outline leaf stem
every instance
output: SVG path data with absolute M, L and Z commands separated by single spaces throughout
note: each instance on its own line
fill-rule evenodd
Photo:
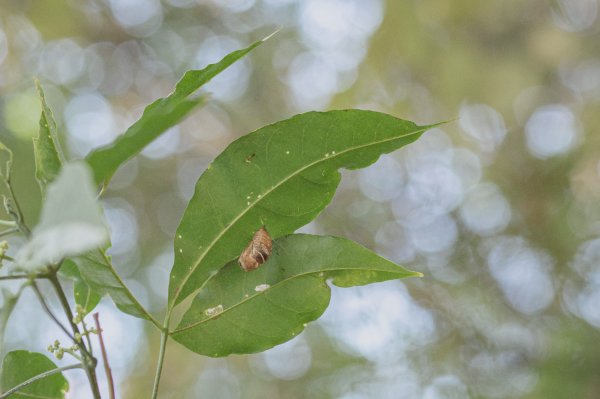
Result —
M 13 227 L 17 227 L 17 225 L 15 221 L 5 220 L 0 220 L 0 226 Z
M 157 363 L 152 395 L 152 399 L 157 399 L 159 386 L 166 349 L 166 346 L 169 334 L 168 328 L 170 319 L 170 315 L 168 311 L 161 331 L 160 344 L 159 355 Z
M 102 329 L 100 325 L 99 319 L 99 315 L 96 311 L 93 316 L 98 334 L 104 366 L 105 371 L 108 382 L 109 394 L 109 399 L 115 399 L 115 391 L 113 378 L 111 369 L 109 365 L 108 358 L 106 351 L 102 334 Z
M 0 395 L 0 399 L 4 399 L 8 397 L 14 393 L 33 383 L 34 382 L 39 380 L 61 372 L 73 369 L 83 368 L 83 364 L 74 364 L 71 365 L 53 369 L 37 375 L 19 384 L 5 392 Z

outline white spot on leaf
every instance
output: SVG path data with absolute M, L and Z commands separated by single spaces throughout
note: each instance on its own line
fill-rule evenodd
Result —
M 255 287 L 255 291 L 258 292 L 262 292 L 270 288 L 270 285 L 268 284 L 260 284 Z
M 209 308 L 207 308 L 204 312 L 204 314 L 208 317 L 213 317 L 223 312 L 224 309 L 221 303 L 215 307 Z

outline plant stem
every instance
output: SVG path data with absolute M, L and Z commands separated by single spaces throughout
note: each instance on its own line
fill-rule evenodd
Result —
M 115 392 L 113 378 L 111 369 L 109 365 L 108 358 L 103 340 L 102 331 L 99 320 L 99 316 L 97 312 L 93 314 L 93 316 L 98 334 L 104 366 L 105 371 L 108 382 L 109 394 L 109 399 L 115 399 Z
M 12 221 L 8 220 L 10 221 L 4 220 L 0 220 L 0 226 L 14 227 L 18 227 L 17 226 L 16 222 Z
M 78 326 L 73 321 L 73 314 L 63 289 L 59 282 L 55 269 L 48 277 L 55 290 L 75 336 L 79 336 L 80 339 L 74 341 L 79 348 L 83 358 L 83 362 L 93 395 L 94 399 L 99 399 L 101 398 L 95 371 L 97 360 L 90 354 L 83 341 Z
M 154 382 L 153 388 L 152 399 L 157 399 L 159 386 L 162 370 L 166 348 L 167 341 L 169 334 L 168 328 L 170 316 L 168 311 L 163 327 L 161 331 L 160 346 Z
M 12 394 L 27 386 L 34 382 L 39 380 L 61 372 L 73 369 L 83 368 L 83 364 L 72 364 L 74 365 L 65 366 L 60 368 L 56 368 L 37 375 L 17 385 L 4 393 L 0 394 L 0 399 L 3 399 L 8 397 Z
M 87 342 L 87 346 L 89 349 L 90 354 L 93 355 L 93 349 L 90 337 L 90 333 L 88 329 L 87 328 L 84 318 L 83 317 L 81 321 L 83 332 Z

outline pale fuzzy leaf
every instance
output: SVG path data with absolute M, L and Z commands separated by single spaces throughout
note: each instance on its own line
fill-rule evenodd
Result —
M 34 271 L 56 262 L 65 257 L 79 255 L 93 249 L 104 245 L 108 242 L 109 234 L 99 205 L 97 201 L 91 172 L 88 166 L 81 162 L 65 164 L 56 180 L 48 186 L 46 200 L 43 206 L 40 222 L 33 231 L 31 240 L 22 247 L 16 255 L 17 263 L 20 267 L 26 270 Z

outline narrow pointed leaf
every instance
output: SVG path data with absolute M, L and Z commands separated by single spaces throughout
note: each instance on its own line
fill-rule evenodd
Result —
M 147 145 L 167 130 L 177 124 L 197 106 L 202 102 L 202 98 L 190 98 L 190 95 L 214 77 L 258 46 L 267 39 L 263 39 L 245 48 L 232 52 L 215 64 L 211 64 L 201 70 L 192 70 L 185 73 L 183 77 L 177 84 L 173 93 L 166 97 L 156 100 L 145 109 L 141 118 L 132 125 L 127 131 L 108 146 L 93 151 L 85 158 L 94 171 L 95 181 L 106 184 L 121 165 L 137 154 Z
M 365 167 L 376 161 L 381 154 L 388 153 L 414 141 L 431 126 L 421 126 L 377 112 L 357 110 L 310 112 L 264 127 L 233 142 L 213 162 L 198 180 L 195 191 L 178 228 L 175 240 L 175 259 L 170 278 L 169 303 L 171 308 L 201 287 L 213 272 L 240 254 L 254 233 L 264 224 L 274 238 L 290 233 L 314 219 L 332 199 L 340 180 L 339 168 L 355 169 Z
M 43 193 L 45 193 L 46 186 L 55 179 L 59 172 L 63 161 L 62 153 L 59 144 L 56 124 L 52 112 L 46 102 L 44 92 L 38 80 L 34 81 L 39 94 L 42 108 L 39 124 L 39 130 L 37 135 L 33 137 L 33 142 L 36 170 L 36 178 Z
M 45 356 L 39 353 L 22 350 L 8 352 L 3 361 L 0 379 L 0 391 L 5 392 L 12 388 L 29 379 L 43 373 L 58 368 L 55 364 Z M 65 378 L 62 373 L 57 373 L 36 381 L 24 387 L 20 390 L 9 397 L 12 399 L 29 399 L 33 398 L 54 399 L 63 399 L 69 388 L 68 382 Z
M 189 349 L 200 354 L 215 357 L 259 352 L 291 339 L 302 331 L 306 323 L 316 320 L 327 308 L 330 298 L 330 288 L 325 281 L 329 280 L 336 286 L 347 287 L 421 275 L 400 267 L 352 241 L 346 239 L 328 236 L 290 235 L 275 241 L 274 252 L 269 261 L 253 272 L 245 272 L 233 261 L 219 271 L 205 286 L 197 296 L 172 335 L 174 339 Z

